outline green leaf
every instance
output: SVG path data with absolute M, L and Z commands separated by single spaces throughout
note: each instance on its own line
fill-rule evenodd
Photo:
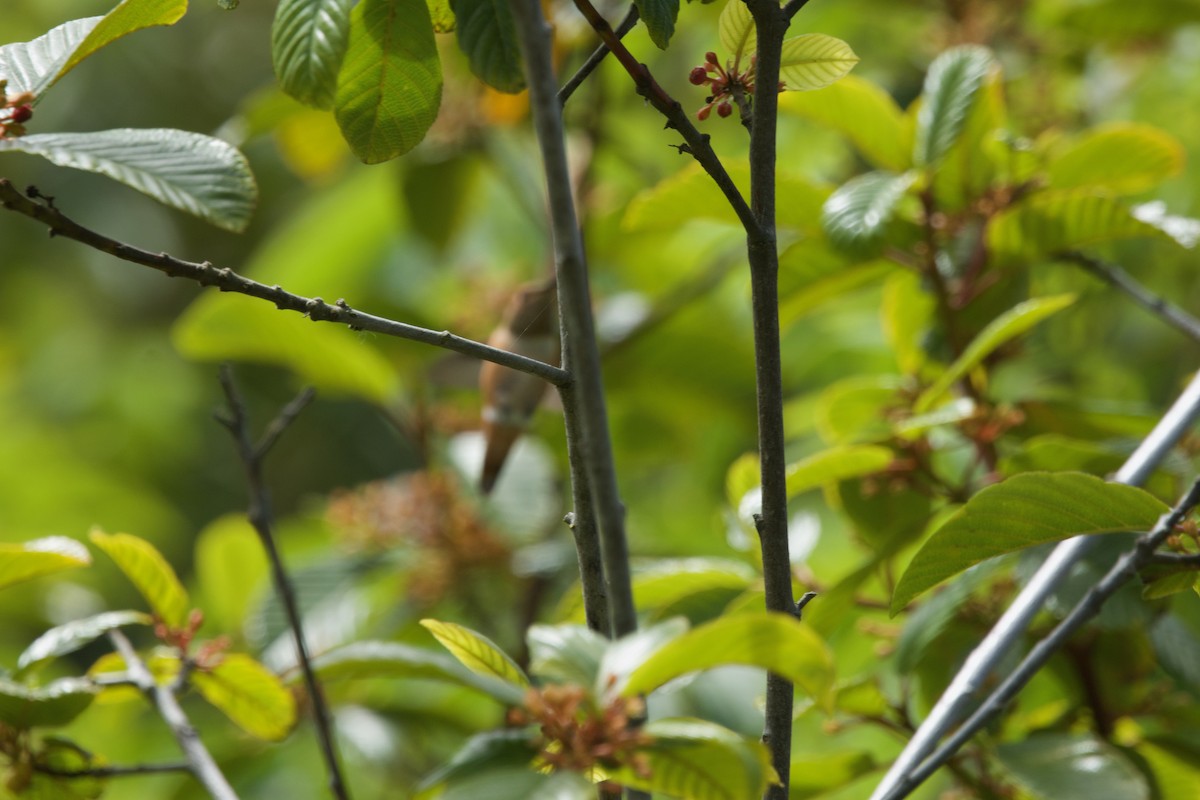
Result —
M 623 683 L 619 681 L 611 689 L 627 697 L 648 693 L 673 679 L 689 673 L 731 664 L 759 667 L 788 678 L 796 685 L 797 690 L 823 703 L 828 700 L 834 677 L 832 656 L 824 641 L 805 624 L 786 614 L 766 612 L 747 613 L 718 619 L 686 633 L 665 644 L 638 665 Z
M 350 10 L 353 0 L 281 0 L 277 8 L 272 28 L 271 47 L 274 70 L 284 92 L 304 103 L 318 108 L 327 109 L 333 106 L 339 70 L 347 49 Z
M 1027 261 L 1101 243 L 1136 238 L 1176 239 L 1160 226 L 1138 218 L 1127 205 L 1112 197 L 1087 190 L 1041 192 L 997 215 L 988 227 L 987 236 L 989 250 L 999 262 Z
M 718 22 L 718 35 L 722 46 L 727 52 L 734 67 L 739 70 L 749 63 L 750 56 L 754 54 L 756 46 L 756 30 L 755 23 L 744 0 L 728 0 L 720 15 Z
M 524 687 L 529 685 L 528 679 L 515 662 L 488 638 L 463 626 L 431 619 L 422 619 L 419 624 L 426 629 L 467 668 L 478 674 L 489 676 Z
M 780 325 L 785 330 L 810 312 L 828 307 L 829 302 L 875 283 L 885 276 L 896 271 L 896 263 L 883 259 L 874 259 L 864 262 L 851 264 L 823 276 L 814 278 L 797 289 L 789 290 L 780 303 Z M 794 248 L 790 248 L 781 258 L 795 259 Z M 802 247 L 813 240 L 802 240 L 797 246 Z
M 634 0 L 641 19 L 646 26 L 652 42 L 661 49 L 666 49 L 675 29 L 675 23 L 679 10 L 679 0 Z
M 1070 305 L 1077 298 L 1072 294 L 1062 294 L 1032 299 L 1022 302 L 995 319 L 975 337 L 959 357 L 918 399 L 914 406 L 914 411 L 919 414 L 930 411 L 942 398 L 956 382 L 965 376 L 998 348 L 1029 330 L 1042 320 Z
M 837 381 L 820 392 L 816 413 L 817 427 L 823 439 L 833 443 L 844 444 L 885 439 L 892 431 L 885 412 L 901 404 L 898 394 L 905 389 L 905 381 L 897 376 L 881 375 L 861 375 Z
M 997 757 L 1010 776 L 1024 789 L 1039 800 L 1092 800 L 1097 797 L 1106 800 L 1149 800 L 1151 793 L 1145 777 L 1119 750 L 1091 734 L 1036 733 L 1021 741 L 1003 744 L 996 749 Z
M 576 772 L 562 771 L 547 774 L 530 769 L 527 765 L 500 765 L 470 773 L 448 784 L 445 789 L 436 795 L 437 800 L 590 800 L 596 796 L 596 789 L 588 779 Z
M 530 627 L 526 637 L 530 654 L 530 671 L 546 680 L 583 685 L 591 685 L 596 681 L 602 659 L 609 642 L 605 637 L 580 625 L 535 625 Z
M 910 675 L 929 651 L 930 647 L 947 628 L 974 591 L 984 584 L 994 572 L 993 565 L 984 563 L 966 572 L 943 590 L 922 604 L 905 618 L 904 627 L 895 647 L 895 668 L 898 675 Z M 936 658 L 942 655 L 936 651 L 930 656 Z
M 884 283 L 882 304 L 880 311 L 882 326 L 900 370 L 904 375 L 916 375 L 926 362 L 928 357 L 922 340 L 926 331 L 930 329 L 936 306 L 934 299 L 921 285 L 921 278 L 909 271 L 897 271 L 892 273 Z
M 988 49 L 974 45 L 964 45 L 947 50 L 932 63 L 926 77 L 915 133 L 913 161 L 916 165 L 935 169 L 942 158 L 958 139 L 981 86 L 994 65 L 994 61 Z
M 649 768 L 646 776 L 631 767 L 623 767 L 609 771 L 609 779 L 625 786 L 690 800 L 744 800 L 762 796 L 768 785 L 778 783 L 778 777 L 771 765 L 769 751 L 761 742 L 750 740 L 714 723 L 699 719 L 679 718 L 654 720 L 643 729 L 653 742 L 639 752 Z
M 206 620 L 211 621 L 218 630 L 231 631 L 240 629 L 255 598 L 265 584 L 269 568 L 260 538 L 244 514 L 228 514 L 211 522 L 197 536 L 194 550 L 195 574 L 202 601 L 197 604 L 205 610 Z
M 131 624 L 150 625 L 153 621 L 149 615 L 136 611 L 107 612 L 54 627 L 40 635 L 18 658 L 17 666 L 19 671 L 24 671 L 41 662 L 77 651 L 109 631 Z
M 790 38 L 783 42 L 780 78 L 784 85 L 784 90 L 805 91 L 817 90 L 833 84 L 848 74 L 860 60 L 847 43 L 835 37 L 812 33 Z
M 838 188 L 825 202 L 822 213 L 821 224 L 829 238 L 835 245 L 854 252 L 870 252 L 879 244 L 887 227 L 916 177 L 915 171 L 900 174 L 878 171 L 855 177 Z
M 414 678 L 438 680 L 470 688 L 483 693 L 504 704 L 515 705 L 522 701 L 524 694 L 521 686 L 477 674 L 465 668 L 456 660 L 443 654 L 395 642 L 369 641 L 356 642 L 318 656 L 313 663 L 320 677 L 327 680 L 375 678 Z
M 335 104 L 335 116 L 345 138 L 356 155 L 365 163 L 380 163 L 404 154 L 420 143 L 436 118 L 441 99 L 442 77 L 429 11 L 424 0 L 363 0 L 352 11 L 348 48 L 339 73 Z
M 528 729 L 506 729 L 478 733 L 468 739 L 451 758 L 448 762 L 426 777 L 420 784 L 421 789 L 463 780 L 502 767 L 520 767 L 530 771 L 537 750 Z
M 185 623 L 190 607 L 188 595 L 172 568 L 158 550 L 145 540 L 126 533 L 108 534 L 94 529 L 89 535 L 90 540 L 111 558 L 147 601 L 154 613 L 168 625 L 178 628 Z
M 1149 530 L 1168 507 L 1142 489 L 1107 482 L 1090 475 L 1075 472 L 1055 473 L 1024 473 L 983 489 L 936 531 L 914 557 L 895 589 L 891 606 L 893 616 L 913 598 L 947 578 L 989 558 L 1036 545 L 1085 535 Z
M 854 477 L 859 477 L 881 471 L 893 461 L 893 454 L 890 448 L 870 445 L 846 445 L 822 451 L 788 465 L 787 470 L 787 494 L 790 499 L 803 492 L 830 483 Z
M 195 133 L 169 129 L 117 129 L 99 132 L 39 134 L 0 140 L 0 151 L 22 152 L 41 156 L 58 165 L 102 174 L 127 185 L 167 205 L 192 214 L 226 230 L 243 231 L 249 223 L 257 198 L 257 189 L 247 161 L 237 149 L 221 140 Z
M 820 91 L 785 93 L 779 97 L 780 112 L 801 116 L 833 128 L 848 139 L 869 163 L 881 169 L 902 172 L 911 166 L 912 152 L 912 132 L 901 109 L 887 92 L 873 83 L 853 75 L 849 75 Z
M 734 592 L 743 591 L 758 578 L 758 573 L 743 562 L 713 558 L 682 558 L 657 560 L 648 567 L 637 570 L 633 577 L 633 592 L 636 606 L 642 610 L 655 610 L 674 605 L 698 594 L 719 590 Z
M 104 17 L 97 16 L 69 21 L 54 28 L 45 34 L 31 41 L 14 43 L 0 47 L 0 77 L 7 80 L 7 94 L 16 94 L 27 91 L 34 93 L 36 102 L 48 87 L 54 83 L 63 67 L 78 47 L 96 27 Z
M 426 0 L 435 33 L 442 34 L 454 32 L 456 28 L 456 21 L 450 0 Z
M 513 94 L 521 92 L 525 87 L 523 64 L 508 0 L 450 0 L 456 20 L 456 32 L 460 48 L 468 57 L 472 73 L 486 84 L 499 91 Z
M 1153 796 L 1158 800 L 1193 800 L 1200 795 L 1200 755 L 1192 741 L 1184 737 L 1170 736 L 1149 737 L 1137 745 L 1136 752 L 1148 764 L 1158 793 Z
M 1089 130 L 1060 151 L 1048 164 L 1046 177 L 1048 186 L 1054 189 L 1090 188 L 1107 190 L 1119 194 L 1132 194 L 1149 189 L 1182 170 L 1185 159 L 1184 149 L 1176 138 L 1156 127 L 1134 123 L 1112 123 Z
M 1190 627 L 1175 614 L 1165 614 L 1153 622 L 1149 627 L 1149 637 L 1157 661 L 1163 670 L 1180 685 L 1194 694 L 1200 693 L 1200 640 Z
M 761 483 L 760 465 L 758 455 L 753 453 L 747 453 L 736 459 L 726 472 L 726 498 L 731 508 L 737 510 L 748 492 L 758 487 Z
M 88 679 L 71 677 L 60 679 L 38 688 L 24 686 L 0 678 L 0 721 L 9 726 L 22 730 L 34 727 L 62 726 L 69 723 L 90 705 L 96 694 L 96 689 Z
M 126 0 L 105 15 L 74 50 L 67 60 L 50 81 L 51 85 L 88 57 L 113 42 L 129 34 L 148 27 L 172 25 L 185 15 L 188 5 L 187 0 Z
M 85 546 L 68 537 L 54 536 L 21 543 L 0 543 L 0 589 L 26 581 L 91 564 L 91 558 Z
M 1152 201 L 1132 207 L 1131 214 L 1135 219 L 1149 225 L 1164 234 L 1180 246 L 1189 249 L 1196 247 L 1200 240 L 1200 220 L 1195 218 L 1169 214 L 1163 201 Z
M 618 692 L 633 672 L 638 669 L 655 653 L 668 643 L 684 634 L 688 628 L 687 619 L 673 618 L 652 626 L 645 626 L 610 643 L 605 653 L 594 685 L 597 696 Z
M 191 682 L 202 696 L 244 731 L 264 740 L 279 741 L 286 737 L 296 723 L 296 707 L 293 695 L 276 675 L 248 655 L 233 653 L 225 655 L 213 669 L 196 671 L 191 676 Z
M 881 768 L 873 755 L 866 751 L 852 751 L 848 752 L 824 753 L 817 756 L 794 758 L 791 763 L 791 779 L 789 783 L 789 800 L 815 800 L 826 797 L 835 797 L 842 793 L 837 791 L 849 786 L 855 780 Z

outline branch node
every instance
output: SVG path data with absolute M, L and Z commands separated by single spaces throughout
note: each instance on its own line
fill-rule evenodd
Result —
M 797 619 L 801 619 L 803 610 L 817 595 L 817 593 L 812 591 L 807 591 L 795 604 L 795 615 Z
M 565 513 L 563 518 L 563 522 L 572 530 L 574 530 L 576 522 L 576 516 L 574 511 Z

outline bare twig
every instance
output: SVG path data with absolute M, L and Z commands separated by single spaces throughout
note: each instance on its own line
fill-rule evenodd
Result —
M 1154 554 L 1150 563 L 1157 565 L 1179 567 L 1200 568 L 1200 553 L 1187 553 L 1163 552 Z
M 1200 342 L 1200 320 L 1174 304 L 1148 290 L 1118 266 L 1076 251 L 1061 254 L 1062 259 L 1078 266 L 1123 292 L 1136 302 L 1164 321 L 1182 332 L 1194 340 Z
M 240 275 L 227 268 L 218 268 L 207 262 L 188 262 L 163 253 L 154 253 L 117 241 L 84 227 L 67 217 L 51 205 L 38 203 L 22 195 L 5 179 L 0 179 L 0 206 L 48 225 L 52 236 L 64 236 L 121 259 L 155 269 L 171 277 L 182 277 L 205 286 L 214 286 L 222 291 L 240 293 L 271 302 L 279 309 L 302 313 L 314 321 L 325 321 L 346 324 L 353 330 L 363 330 L 432 345 L 536 375 L 555 385 L 566 384 L 570 378 L 566 370 L 443 331 L 434 331 L 366 313 L 353 308 L 342 299 L 331 305 L 318 298 L 309 298 L 289 292 L 278 286 L 268 286 Z M 35 190 L 30 190 L 31 196 L 40 197 Z
M 1041 641 L 1034 647 L 1013 672 L 991 694 L 987 699 L 928 759 L 898 782 L 892 790 L 883 796 L 884 800 L 898 800 L 906 796 L 957 752 L 959 748 L 1003 709 L 1066 641 L 1076 631 L 1100 611 L 1104 602 L 1137 574 L 1138 570 L 1152 561 L 1156 550 L 1200 501 L 1200 478 L 1172 510 L 1160 518 L 1152 531 L 1140 537 L 1134 548 L 1124 554 L 1101 580 L 1087 592 L 1066 617 Z
M 328 775 L 328 784 L 332 795 L 339 800 L 348 800 L 348 791 L 339 763 L 328 707 L 312 666 L 294 590 L 275 542 L 273 530 L 274 521 L 269 492 L 263 473 L 263 461 L 280 436 L 316 395 L 312 388 L 303 389 L 269 424 L 258 443 L 253 442 L 249 433 L 247 412 L 228 365 L 223 365 L 220 371 L 220 381 L 227 399 L 229 416 L 217 418 L 232 434 L 245 470 L 250 498 L 247 516 L 258 535 L 270 563 L 274 587 L 282 605 L 294 640 L 298 660 L 313 709 L 313 717 Z
M 186 759 L 189 770 L 215 800 L 238 800 L 237 796 L 180 706 L 177 698 L 170 687 L 159 684 L 121 631 L 113 630 L 107 634 L 124 661 L 127 673 L 136 686 L 152 701 L 179 745 Z
M 938 742 L 964 718 L 982 691 L 990 682 L 992 674 L 1022 636 L 1046 599 L 1095 541 L 1095 537 L 1077 537 L 1058 545 L 1006 611 L 967 659 L 872 795 L 871 800 L 893 797 L 894 789 L 933 752 Z M 1197 375 L 1181 395 L 1116 474 L 1113 480 L 1129 485 L 1141 485 L 1200 415 L 1200 375 Z
M 791 20 L 810 0 L 789 0 L 783 7 L 783 14 L 786 19 Z
M 679 151 L 691 154 L 711 176 L 730 204 L 748 233 L 758 229 L 759 223 L 712 148 L 707 134 L 701 134 L 678 103 L 655 80 L 647 67 L 636 60 L 602 15 L 598 12 L 589 0 L 575 0 L 575 5 L 634 81 L 637 92 L 667 119 L 666 126 L 675 130 L 683 136 L 685 143 Z
M 606 44 L 602 42 L 559 91 L 557 96 L 560 104 L 564 105 L 578 88 L 602 62 L 611 51 Z M 639 18 L 639 12 L 636 5 L 632 5 L 626 15 L 614 32 L 615 37 L 620 40 L 635 26 Z

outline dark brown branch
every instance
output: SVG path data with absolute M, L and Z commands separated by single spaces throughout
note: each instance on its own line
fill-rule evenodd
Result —
M 1061 254 L 1062 259 L 1078 266 L 1123 292 L 1136 302 L 1164 321 L 1194 340 L 1200 342 L 1200 320 L 1164 298 L 1149 291 L 1118 266 L 1076 251 Z
M 34 771 L 59 778 L 69 779 L 82 778 L 104 778 L 125 777 L 191 771 L 191 765 L 186 762 L 171 762 L 156 764 L 114 765 L 105 765 L 73 770 L 60 769 L 47 764 L 43 764 L 35 762 L 32 766 Z
M 126 261 L 156 269 L 171 277 L 180 277 L 227 292 L 236 292 L 271 302 L 279 309 L 301 313 L 313 320 L 346 324 L 353 330 L 363 330 L 432 345 L 536 375 L 557 386 L 569 383 L 570 375 L 560 368 L 443 331 L 430 330 L 358 311 L 341 299 L 331 305 L 318 298 L 309 298 L 289 292 L 278 286 L 268 286 L 240 275 L 227 268 L 217 268 L 206 262 L 188 262 L 163 253 L 154 253 L 114 240 L 76 223 L 51 205 L 34 202 L 17 191 L 7 179 L 0 179 L 0 206 L 46 224 L 52 235 L 69 238 Z M 30 194 L 39 197 L 35 189 Z
M 701 134 L 693 124 L 679 102 L 673 99 L 655 80 L 646 65 L 639 63 L 625 46 L 602 15 L 598 12 L 589 0 L 575 0 L 575 5 L 634 81 L 637 92 L 666 118 L 666 127 L 676 130 L 685 140 L 679 151 L 689 153 L 708 172 L 724 195 L 748 233 L 758 230 L 759 223 L 712 148 L 707 134 Z
M 804 7 L 805 7 L 810 0 L 789 0 L 783 7 L 783 14 L 785 19 L 790 20 Z
M 158 683 L 124 634 L 117 629 L 107 634 L 124 661 L 128 677 L 154 704 L 186 758 L 189 770 L 215 800 L 238 800 L 237 796 L 206 747 L 180 705 L 172 687 Z
M 246 474 L 250 498 L 248 518 L 257 533 L 270 564 L 275 590 L 284 609 L 312 707 L 314 721 L 328 776 L 329 789 L 336 800 L 348 800 L 349 794 L 339 763 L 329 711 L 311 663 L 295 593 L 276 544 L 273 530 L 274 520 L 269 491 L 264 478 L 263 461 L 280 436 L 316 395 L 312 388 L 306 388 L 273 419 L 257 444 L 252 441 L 249 431 L 247 412 L 228 365 L 223 365 L 220 371 L 220 381 L 227 400 L 229 416 L 217 418 L 232 434 Z
M 559 91 L 557 96 L 560 105 L 564 105 L 578 88 L 604 60 L 607 55 L 611 52 L 607 44 L 601 43 L 596 49 Z M 639 12 L 636 5 L 632 5 L 614 33 L 615 37 L 620 41 L 635 26 L 639 18 Z

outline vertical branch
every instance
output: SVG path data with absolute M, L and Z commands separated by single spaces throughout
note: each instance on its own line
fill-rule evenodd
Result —
M 118 630 L 109 631 L 109 637 L 124 661 L 129 680 L 151 699 L 179 745 L 194 776 L 215 800 L 238 800 L 237 796 L 204 744 L 180 705 L 172 686 L 159 684 L 123 633 Z
M 608 593 L 608 605 L 612 635 L 619 636 L 636 629 L 636 614 L 633 602 L 623 506 L 618 493 L 588 282 L 587 267 L 573 202 L 561 115 L 551 57 L 550 31 L 537 0 L 510 0 L 524 59 L 534 122 L 541 149 L 551 216 L 565 361 L 574 380 L 562 394 L 564 406 L 570 408 L 566 415 L 573 484 L 586 481 L 593 506 Z M 587 528 L 578 528 L 582 518 L 576 520 L 578 538 Z
M 273 530 L 274 523 L 269 491 L 264 480 L 263 461 L 282 433 L 316 395 L 311 388 L 305 389 L 272 420 L 257 444 L 250 439 L 246 409 L 227 364 L 220 369 L 220 381 L 227 399 L 230 416 L 217 418 L 232 434 L 245 470 L 250 498 L 247 516 L 258 536 L 269 561 L 275 590 L 283 607 L 295 644 L 298 660 L 312 705 L 314 721 L 327 771 L 330 792 L 338 800 L 348 800 L 349 796 L 339 763 L 328 707 L 312 667 L 295 593 L 276 545 Z
M 767 610 L 796 614 L 788 539 L 785 442 L 778 292 L 778 253 L 775 222 L 776 125 L 782 42 L 790 21 L 776 0 L 749 0 L 748 5 L 757 27 L 755 82 L 750 137 L 751 206 L 758 228 L 748 233 L 747 243 L 751 280 L 756 369 L 758 435 L 762 488 L 762 513 L 755 519 L 761 544 Z M 790 682 L 777 674 L 767 675 L 764 739 L 781 782 L 767 790 L 767 800 L 787 800 L 789 784 L 794 690 Z

